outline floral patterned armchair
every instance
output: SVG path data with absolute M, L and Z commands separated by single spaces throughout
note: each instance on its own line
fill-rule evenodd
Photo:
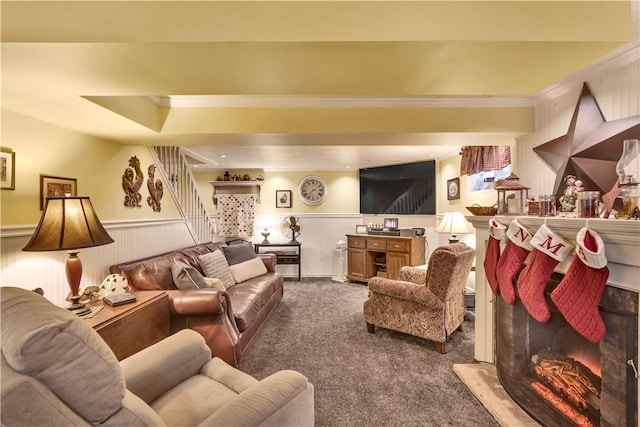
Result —
M 445 354 L 445 342 L 452 333 L 461 327 L 466 311 L 464 290 L 476 252 L 464 243 L 453 243 L 436 249 L 429 259 L 427 269 L 416 267 L 401 267 L 398 280 L 375 277 L 369 281 L 369 297 L 364 303 L 364 315 L 368 332 L 373 333 L 376 326 L 405 333 L 434 341 L 438 352 Z

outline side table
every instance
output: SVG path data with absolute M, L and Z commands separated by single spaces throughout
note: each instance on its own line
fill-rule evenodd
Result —
M 298 271 L 298 281 L 301 281 L 301 243 L 255 243 L 254 246 L 256 254 L 263 253 L 274 253 L 277 257 L 277 264 L 286 265 L 297 265 Z M 260 250 L 267 247 L 267 250 L 262 251 Z
M 113 307 L 100 301 L 88 304 L 90 306 L 103 305 L 102 309 L 93 317 L 85 320 L 87 324 L 94 328 L 110 347 L 118 359 L 121 360 L 169 336 L 170 332 L 169 301 L 167 293 L 163 291 L 140 291 L 133 293 L 137 298 L 136 302 Z

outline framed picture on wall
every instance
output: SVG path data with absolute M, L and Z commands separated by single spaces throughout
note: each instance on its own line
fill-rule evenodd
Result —
M 15 190 L 15 154 L 10 148 L 0 147 L 0 188 L 3 190 Z
M 46 197 L 77 197 L 77 180 L 72 178 L 67 178 L 43 175 L 40 175 L 40 210 L 43 210 L 46 203 Z
M 292 204 L 292 191 L 290 190 L 276 190 L 276 208 L 291 208 Z
M 455 178 L 454 178 L 447 181 L 447 199 L 449 200 L 453 200 L 460 199 L 460 182 L 459 177 Z

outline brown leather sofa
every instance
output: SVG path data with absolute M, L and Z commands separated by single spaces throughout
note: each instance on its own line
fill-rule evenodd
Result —
M 180 261 L 192 266 L 202 273 L 197 256 L 220 249 L 225 243 L 207 243 L 176 250 L 166 253 L 110 266 L 110 272 L 123 274 L 127 278 L 132 290 L 165 290 L 169 296 L 171 333 L 188 328 L 196 331 L 203 336 L 213 355 L 222 359 L 233 366 L 237 367 L 260 330 L 283 296 L 283 275 L 274 271 L 277 260 L 275 254 L 259 254 L 267 270 L 266 274 L 239 283 L 223 291 L 211 288 L 201 289 L 180 290 L 174 285 L 171 267 L 174 260 Z

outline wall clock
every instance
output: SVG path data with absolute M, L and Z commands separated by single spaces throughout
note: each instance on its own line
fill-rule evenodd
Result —
M 459 188 L 460 184 L 459 182 L 459 178 L 455 178 L 447 181 L 447 198 L 448 200 L 452 200 L 459 199 L 460 197 L 460 193 Z
M 325 199 L 327 195 L 327 185 L 323 179 L 317 176 L 306 176 L 300 181 L 298 188 L 298 194 L 304 203 L 308 205 L 317 205 L 322 203 Z

